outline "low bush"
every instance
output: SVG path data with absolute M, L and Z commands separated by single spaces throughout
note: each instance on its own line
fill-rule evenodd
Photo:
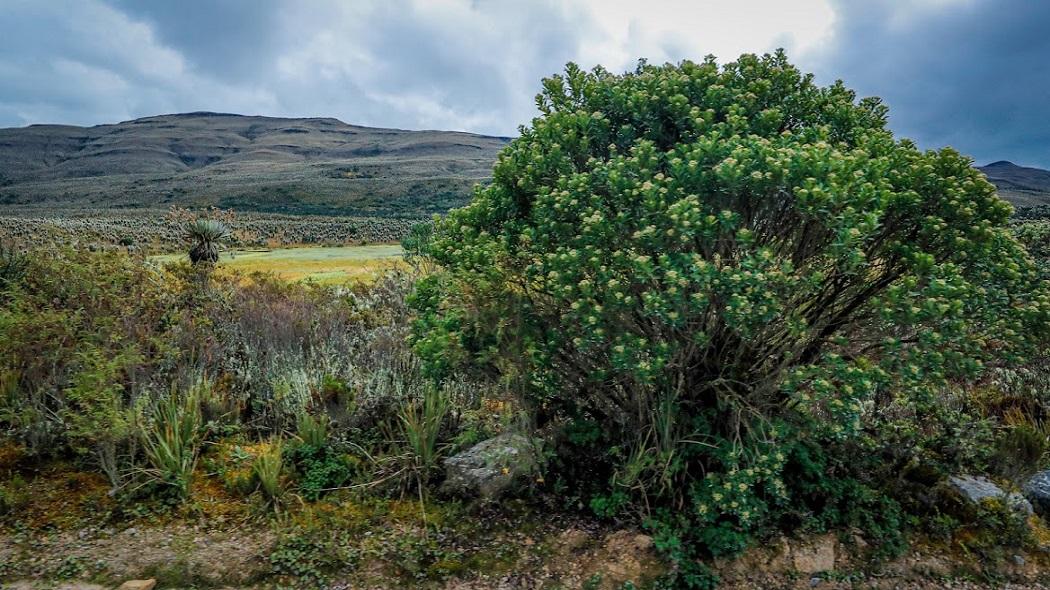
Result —
M 295 428 L 303 442 L 289 445 L 284 453 L 305 498 L 315 499 L 360 473 L 362 463 L 347 451 L 352 447 L 374 455 L 403 454 L 391 444 L 401 426 L 407 408 L 415 408 L 414 392 L 428 387 L 422 368 L 405 341 L 410 319 L 405 301 L 412 279 L 398 271 L 371 284 L 342 288 L 283 283 L 266 276 L 245 277 L 208 273 L 183 263 L 159 268 L 142 258 L 119 252 L 34 251 L 26 254 L 27 271 L 7 286 L 0 310 L 0 427 L 39 459 L 73 457 L 84 466 L 107 474 L 114 489 L 141 489 L 142 474 L 185 497 L 199 447 L 208 439 L 238 435 L 261 441 Z M 443 442 L 455 434 L 453 423 L 479 408 L 481 392 L 478 385 L 451 383 L 445 388 L 456 397 L 457 409 L 438 421 L 424 420 L 415 441 L 428 468 L 433 466 L 438 429 Z
M 437 222 L 427 248 L 439 271 L 416 285 L 414 347 L 437 379 L 459 372 L 492 375 L 524 394 L 541 427 L 569 430 L 561 450 L 566 485 L 595 492 L 590 505 L 603 515 L 637 512 L 657 524 L 677 562 L 731 554 L 773 527 L 861 526 L 896 549 L 903 508 L 892 494 L 895 485 L 909 486 L 888 468 L 927 465 L 939 472 L 981 462 L 990 447 L 965 432 L 961 445 L 945 439 L 977 416 L 967 407 L 938 410 L 944 399 L 977 387 L 993 366 L 1014 366 L 1044 349 L 1050 300 L 1034 263 L 1006 226 L 1011 210 L 969 160 L 950 149 L 923 152 L 886 129 L 887 109 L 876 99 L 859 99 L 840 83 L 821 88 L 778 53 L 719 65 L 713 60 L 640 67 L 623 75 L 568 65 L 565 75 L 546 79 L 538 99 L 541 114 L 499 155 L 492 185 L 478 188 L 472 203 Z M 853 458 L 860 448 L 876 457 L 874 472 Z

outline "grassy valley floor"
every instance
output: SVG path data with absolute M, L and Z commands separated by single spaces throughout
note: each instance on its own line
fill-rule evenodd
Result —
M 222 252 L 219 268 L 247 273 L 261 272 L 270 273 L 281 279 L 290 281 L 307 280 L 325 284 L 337 284 L 352 279 L 370 279 L 393 267 L 400 265 L 402 250 L 399 245 L 385 244 L 359 246 L 299 247 L 268 249 L 241 249 Z M 169 254 L 152 257 L 155 261 L 168 262 L 185 259 L 185 254 Z

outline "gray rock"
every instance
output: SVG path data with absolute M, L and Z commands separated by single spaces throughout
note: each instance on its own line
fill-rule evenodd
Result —
M 1045 515 L 1050 515 L 1050 470 L 1046 470 L 1035 474 L 1025 483 L 1022 490 L 1026 498 L 1033 506 L 1036 512 Z
M 950 477 L 948 481 L 951 488 L 955 491 L 965 500 L 973 504 L 980 504 L 984 499 L 995 498 L 1000 499 L 1014 511 L 1026 514 L 1033 514 L 1033 506 L 1019 493 L 1008 493 L 986 478 L 964 475 Z
M 535 475 L 539 468 L 539 455 L 536 443 L 527 437 L 514 433 L 507 433 L 489 439 L 445 460 L 446 478 L 442 488 L 443 492 L 492 500 L 497 498 L 530 476 Z

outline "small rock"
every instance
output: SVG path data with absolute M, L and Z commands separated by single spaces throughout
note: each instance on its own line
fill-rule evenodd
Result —
M 123 583 L 117 590 L 153 590 L 157 585 L 156 579 L 139 580 L 130 580 Z
M 810 587 L 816 587 L 820 585 L 823 581 L 823 579 L 819 577 L 812 577 L 809 582 Z
M 863 551 L 865 549 L 869 546 L 868 542 L 859 534 L 854 533 L 851 537 L 851 539 L 856 549 Z
M 1014 554 L 1012 558 L 1013 563 L 1018 566 L 1023 566 L 1027 563 L 1023 556 L 1018 554 Z
M 978 504 L 983 500 L 990 498 L 1000 498 L 1014 511 L 1026 514 L 1033 514 L 1032 504 L 1018 493 L 1007 493 L 986 478 L 965 475 L 950 477 L 948 482 L 952 489 L 964 499 L 973 504 Z
M 559 544 L 566 552 L 571 552 L 584 546 L 589 540 L 589 535 L 584 531 L 577 529 L 568 529 L 559 536 Z

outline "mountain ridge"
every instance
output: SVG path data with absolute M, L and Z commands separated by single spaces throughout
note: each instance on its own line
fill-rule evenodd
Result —
M 0 204 L 34 207 L 117 207 L 216 206 L 269 212 L 422 216 L 466 203 L 475 183 L 488 181 L 493 160 L 510 138 L 449 131 L 377 128 L 348 124 L 330 117 L 290 118 L 207 112 L 165 114 L 96 126 L 44 125 L 0 129 Z
M 1044 209 L 1050 206 L 1050 171 L 1035 167 L 1021 166 L 1006 160 L 1001 160 L 978 167 L 997 188 L 1000 196 L 1013 204 L 1023 216 L 1027 211 L 1035 209 Z
M 455 131 L 398 129 L 355 125 L 330 117 L 275 117 L 203 111 L 154 115 L 120 122 L 87 126 L 47 124 L 0 128 L 0 212 L 4 206 L 35 209 L 92 208 L 165 208 L 173 205 L 194 207 L 209 206 L 273 213 L 422 217 L 467 203 L 475 184 L 488 182 L 496 155 L 512 138 Z M 1050 171 L 1001 160 L 977 167 L 996 185 L 1000 195 L 1022 212 L 1050 208 Z

